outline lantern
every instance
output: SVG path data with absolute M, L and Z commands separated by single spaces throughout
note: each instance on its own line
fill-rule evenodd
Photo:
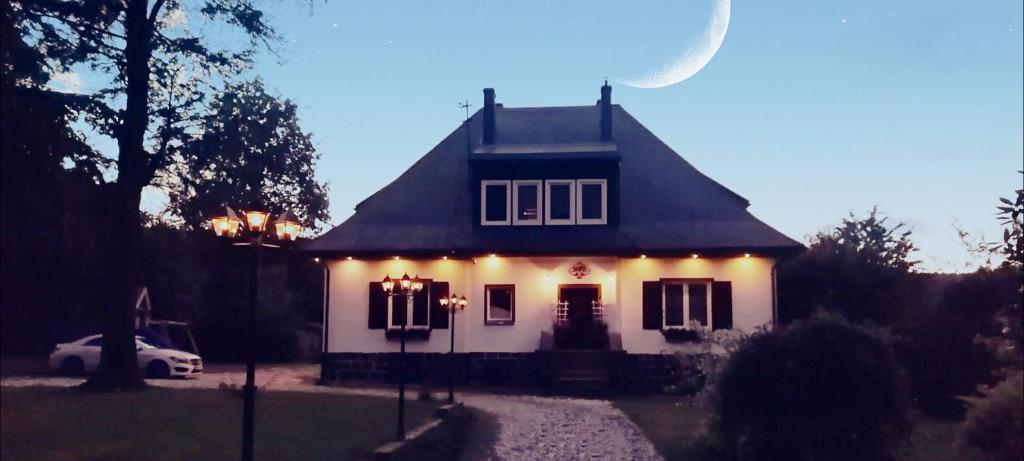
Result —
M 417 276 L 413 278 L 412 285 L 411 284 L 412 289 L 414 292 L 418 292 L 422 290 L 424 286 L 424 284 L 422 280 Z
M 388 276 L 386 276 L 382 282 L 382 286 L 383 290 L 387 293 L 391 293 L 394 287 L 394 281 Z
M 441 297 L 439 300 L 440 305 L 443 307 L 447 307 L 449 303 L 449 298 L 447 297 Z
M 467 298 L 464 295 L 459 298 L 459 304 L 460 308 L 464 308 L 467 306 L 468 302 Z
M 223 214 L 212 217 L 210 221 L 212 230 L 216 236 L 221 237 L 231 238 L 235 237 L 242 222 L 230 207 L 225 207 L 225 211 Z
M 406 272 L 400 280 L 400 286 L 404 293 L 411 289 L 412 283 L 412 281 Z
M 247 227 L 249 232 L 258 234 L 264 232 L 269 217 L 269 213 L 258 209 L 243 211 L 245 218 Z
M 293 213 L 286 211 L 280 215 L 274 224 L 276 234 L 279 240 L 284 241 L 294 241 L 297 237 L 302 228 L 301 224 Z

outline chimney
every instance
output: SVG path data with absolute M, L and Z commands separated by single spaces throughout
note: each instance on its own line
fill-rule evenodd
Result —
M 484 88 L 483 127 L 482 144 L 489 145 L 494 144 L 496 131 L 495 110 L 495 92 L 493 88 Z
M 601 141 L 612 141 L 612 118 L 611 95 L 611 89 L 606 80 L 604 84 L 601 88 L 601 98 L 599 102 L 600 108 L 600 121 Z

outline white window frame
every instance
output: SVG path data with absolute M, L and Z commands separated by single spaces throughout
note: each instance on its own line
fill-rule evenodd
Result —
M 414 301 L 414 296 L 388 295 L 387 312 L 387 330 L 401 330 L 401 325 L 393 324 L 393 305 L 395 298 L 404 297 L 406 300 L 406 320 L 407 318 L 406 330 L 423 330 L 430 329 L 430 318 L 429 309 L 430 299 L 429 284 L 425 284 L 424 290 L 428 290 L 427 294 L 428 306 L 427 325 L 415 325 L 411 323 L 413 321 Z
M 511 222 L 512 211 L 511 202 L 512 191 L 511 190 L 511 181 L 507 180 L 481 180 L 480 207 L 480 222 L 482 226 L 497 225 L 509 225 Z M 506 191 L 505 216 L 504 220 L 487 221 L 487 209 L 487 204 L 486 195 L 488 186 L 494 186 L 496 185 L 503 185 Z
M 484 311 L 485 315 L 485 325 L 514 325 L 515 321 L 515 315 L 516 303 L 515 299 L 516 295 L 515 284 L 489 284 L 484 287 L 485 295 Z M 490 303 L 492 298 L 491 293 L 492 289 L 507 289 L 511 290 L 511 305 L 510 313 L 508 318 L 492 318 L 491 315 Z
M 672 330 L 695 329 L 695 325 L 691 325 L 690 312 L 690 302 L 689 287 L 692 285 L 706 285 L 707 298 L 706 311 L 707 325 L 703 325 L 702 328 L 713 329 L 712 304 L 712 288 L 713 280 L 709 279 L 670 279 L 666 280 L 662 280 L 662 330 Z M 679 285 L 683 286 L 683 325 L 667 325 L 667 304 L 666 287 L 669 285 Z
M 542 225 L 544 217 L 543 208 L 544 203 L 543 198 L 543 186 L 541 180 L 516 180 L 512 182 L 512 189 L 513 193 L 512 198 L 513 225 Z M 519 190 L 520 186 L 532 186 L 536 189 L 537 209 L 537 217 L 534 219 L 520 219 L 519 214 Z
M 608 188 L 607 179 L 578 179 L 576 182 L 576 197 L 577 203 L 576 210 L 576 223 L 579 225 L 603 225 L 607 224 L 608 212 L 608 207 L 607 192 Z M 593 219 L 583 219 L 583 185 L 601 185 L 601 218 Z
M 544 197 L 545 210 L 544 211 L 544 221 L 546 225 L 576 225 L 576 180 L 568 179 L 554 179 L 552 180 L 545 180 Z M 568 185 L 570 194 L 569 201 L 569 219 L 552 219 L 550 215 L 551 209 L 551 185 Z

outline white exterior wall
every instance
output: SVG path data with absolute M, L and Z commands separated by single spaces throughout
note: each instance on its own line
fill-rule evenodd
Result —
M 336 260 L 330 262 L 330 308 L 328 352 L 378 352 L 399 351 L 399 341 L 385 339 L 384 330 L 368 330 L 368 282 L 379 281 L 387 274 L 394 278 L 407 274 L 450 283 L 451 292 L 468 297 L 470 302 L 466 310 L 456 315 L 456 350 L 460 352 L 529 352 L 538 349 L 541 331 L 551 331 L 551 313 L 561 284 L 599 284 L 609 331 L 622 333 L 623 349 L 632 353 L 655 353 L 676 347 L 666 342 L 658 330 L 642 330 L 642 282 L 664 278 L 710 278 L 732 282 L 734 328 L 749 332 L 758 326 L 770 324 L 772 319 L 772 290 L 771 269 L 775 259 L 754 257 L 748 258 L 683 259 L 592 257 L 499 257 L 478 257 L 472 260 Z M 515 321 L 513 325 L 485 325 L 483 308 L 485 284 L 515 284 Z M 446 352 L 449 347 L 449 330 L 433 330 L 428 341 L 406 341 L 407 352 Z M 589 267 L 591 273 L 580 279 L 569 274 L 569 267 L 580 261 Z

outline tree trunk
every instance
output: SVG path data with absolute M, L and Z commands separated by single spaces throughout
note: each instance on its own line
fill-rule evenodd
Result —
M 108 234 L 111 240 L 108 249 L 109 292 L 112 298 L 104 324 L 104 333 L 100 364 L 96 373 L 88 383 L 87 387 L 103 390 L 136 390 L 146 388 L 137 359 L 134 337 L 134 305 L 138 283 L 136 278 L 138 261 L 137 252 L 140 233 L 140 207 L 142 189 L 150 180 L 148 157 L 144 147 L 148 118 L 150 39 L 152 35 L 152 23 L 147 19 L 148 0 L 128 0 L 125 21 L 126 42 L 125 55 L 126 89 L 126 105 L 117 135 L 119 148 L 117 181 L 111 186 L 109 201 L 110 209 Z

